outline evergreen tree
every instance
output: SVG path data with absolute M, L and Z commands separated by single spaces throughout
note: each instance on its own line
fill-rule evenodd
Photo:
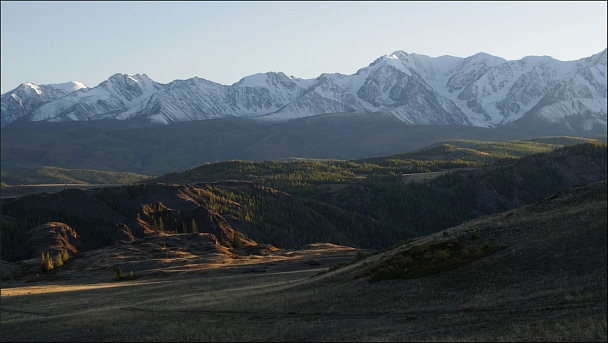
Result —
M 195 219 L 192 219 L 192 221 L 191 228 L 193 233 L 198 233 L 198 229 Z
M 237 232 L 235 231 L 233 231 L 232 236 L 230 242 L 233 247 L 238 249 L 243 248 L 243 244 Z

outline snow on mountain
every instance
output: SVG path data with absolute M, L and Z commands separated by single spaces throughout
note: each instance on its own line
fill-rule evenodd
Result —
M 77 82 L 55 85 L 37 85 L 26 83 L 12 91 L 2 95 L 2 127 L 24 116 L 28 120 L 47 120 L 51 121 L 112 119 L 127 120 L 138 118 L 161 124 L 174 122 L 231 117 L 256 117 L 268 122 L 283 121 L 325 113 L 389 113 L 407 124 L 466 125 L 493 127 L 519 121 L 572 124 L 574 119 L 581 118 L 579 127 L 606 126 L 606 51 L 575 61 L 562 62 L 546 56 L 532 56 L 511 62 L 482 52 L 466 58 L 449 56 L 431 57 L 399 50 L 381 57 L 352 75 L 325 73 L 314 79 L 300 79 L 277 72 L 260 73 L 245 77 L 233 85 L 223 85 L 196 77 L 162 84 L 153 81 L 145 75 L 116 74 L 94 88 L 88 88 Z
M 1 125 L 4 126 L 23 117 L 30 115 L 34 111 L 45 104 L 61 98 L 75 91 L 88 88 L 83 83 L 74 81 L 60 84 L 52 84 L 38 85 L 28 82 L 22 84 L 11 91 L 1 95 Z
M 138 104 L 164 88 L 163 85 L 155 82 L 145 75 L 136 75 L 116 74 L 93 88 L 81 89 L 55 101 L 46 104 L 35 110 L 31 115 L 31 120 L 36 121 L 45 120 L 49 121 L 84 120 L 92 120 L 112 118 Z
M 530 121 L 538 123 L 557 123 L 561 121 L 572 123 L 571 119 L 577 116 L 576 120 L 584 121 L 583 127 L 591 127 L 595 126 L 606 127 L 607 98 L 607 68 L 606 49 L 602 52 L 582 60 L 570 62 L 575 67 L 559 70 L 561 76 L 550 90 L 546 92 L 538 102 L 527 114 Z
M 444 56 L 436 58 L 415 54 L 408 54 L 402 51 L 398 51 L 380 58 L 370 65 L 370 71 L 363 85 L 358 91 L 358 96 L 379 111 L 390 113 L 399 119 L 409 124 L 470 125 L 469 121 L 460 109 L 455 105 L 453 101 L 445 96 L 445 92 L 436 91 L 443 88 L 447 79 L 449 71 L 461 59 L 449 56 Z M 363 70 L 358 72 L 363 74 Z
M 84 88 L 88 88 L 87 86 L 80 82 L 76 81 L 71 81 L 69 82 L 57 84 L 48 84 L 43 86 L 49 86 L 59 90 L 61 90 L 68 94 L 74 91 L 79 90 Z
M 465 116 L 450 100 L 435 92 L 426 80 L 435 81 L 442 80 L 447 70 L 458 59 L 453 57 L 434 58 L 397 51 L 391 54 L 381 57 L 365 68 L 359 69 L 355 75 L 331 74 L 321 74 L 303 95 L 282 109 L 266 117 L 272 117 L 278 120 L 283 120 L 326 113 L 355 112 L 361 113 L 386 112 L 409 124 L 469 124 Z
M 230 117 L 239 117 L 256 116 L 274 112 L 298 97 L 309 83 L 305 80 L 289 77 L 282 73 L 258 74 L 245 78 L 231 86 L 226 86 L 200 78 L 174 81 L 167 85 L 165 90 L 156 94 L 146 101 L 116 117 L 118 119 L 128 119 L 136 117 L 149 119 L 153 122 L 164 124 L 179 121 L 199 120 Z
M 305 80 L 292 77 L 288 77 L 283 73 L 268 72 L 270 73 L 258 74 L 244 78 L 232 86 L 228 90 L 228 100 L 237 115 L 257 115 L 275 112 L 301 95 L 307 87 L 311 84 L 311 80 Z

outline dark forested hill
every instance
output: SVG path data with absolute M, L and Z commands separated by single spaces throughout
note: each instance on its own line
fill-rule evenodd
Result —
M 584 143 L 517 158 L 502 158 L 491 164 L 469 161 L 475 167 L 445 169 L 450 156 L 429 161 L 389 158 L 378 162 L 336 161 L 257 162 L 237 161 L 208 164 L 179 173 L 168 174 L 149 183 L 87 190 L 68 189 L 54 194 L 42 193 L 2 201 L 2 258 L 22 259 L 20 244 L 27 240 L 29 229 L 48 222 L 61 222 L 67 224 L 91 247 L 99 247 L 119 241 L 131 240 L 161 231 L 167 233 L 203 232 L 215 235 L 219 241 L 233 248 L 239 245 L 270 244 L 280 247 L 291 247 L 314 242 L 328 242 L 367 248 L 383 248 L 406 239 L 442 230 L 479 216 L 507 210 L 531 203 L 568 187 L 605 180 L 607 175 L 607 148 L 603 143 Z M 405 172 L 428 172 L 429 180 L 418 182 L 402 182 Z M 442 171 L 429 174 L 430 168 Z M 457 148 L 455 157 L 462 156 Z

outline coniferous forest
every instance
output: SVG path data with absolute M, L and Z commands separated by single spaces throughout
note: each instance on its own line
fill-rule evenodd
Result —
M 504 143 L 469 141 L 446 142 L 404 154 L 353 160 L 230 161 L 206 164 L 177 173 L 168 174 L 145 182 L 84 190 L 69 189 L 58 193 L 47 193 L 2 200 L 2 259 L 16 260 L 27 229 L 49 222 L 62 222 L 74 229 L 82 240 L 94 248 L 116 243 L 117 227 L 127 227 L 130 234 L 136 237 L 146 230 L 173 233 L 210 232 L 200 214 L 202 207 L 213 217 L 250 239 L 282 248 L 317 242 L 326 242 L 363 248 L 381 249 L 408 239 L 442 230 L 480 216 L 500 212 L 529 204 L 573 185 L 599 181 L 606 178 L 606 144 L 598 141 L 563 137 Z M 239 246 L 240 241 L 233 231 L 216 231 L 219 239 Z

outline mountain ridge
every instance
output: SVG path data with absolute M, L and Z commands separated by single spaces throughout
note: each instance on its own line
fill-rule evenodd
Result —
M 76 121 L 105 119 L 128 120 L 138 119 L 158 124 L 168 124 L 174 122 L 237 117 L 252 117 L 264 123 L 279 122 L 326 113 L 388 113 L 408 125 L 457 125 L 487 127 L 492 128 L 517 122 L 554 125 L 584 132 L 597 128 L 606 130 L 606 50 L 591 56 L 573 61 L 559 61 L 547 56 L 530 56 L 511 61 L 481 52 L 466 58 L 449 56 L 431 57 L 399 50 L 380 57 L 354 74 L 323 73 L 314 79 L 301 79 L 278 72 L 259 73 L 248 76 L 229 86 L 196 77 L 185 80 L 175 80 L 167 84 L 156 83 L 145 74 L 115 74 L 91 89 L 82 85 L 70 93 L 48 85 L 32 85 L 44 91 L 34 94 L 24 92 L 26 83 L 2 95 L 2 128 L 18 120 L 41 121 Z

